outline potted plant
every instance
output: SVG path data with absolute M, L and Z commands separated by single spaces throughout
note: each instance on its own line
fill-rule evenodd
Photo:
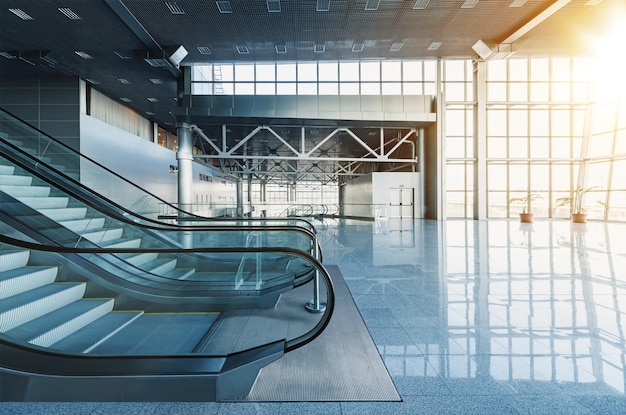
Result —
M 517 204 L 521 205 L 522 210 L 519 214 L 520 218 L 520 222 L 527 223 L 533 223 L 533 213 L 530 212 L 531 202 L 538 199 L 542 199 L 541 195 L 532 193 L 530 193 L 525 196 L 521 197 L 516 197 L 509 199 L 508 204 Z
M 585 194 L 598 186 L 594 186 L 585 188 L 578 186 L 576 190 L 572 191 L 569 196 L 565 197 L 557 198 L 554 209 L 556 209 L 562 206 L 571 205 L 571 218 L 572 222 L 577 223 L 586 223 L 586 219 L 587 215 L 583 202 Z

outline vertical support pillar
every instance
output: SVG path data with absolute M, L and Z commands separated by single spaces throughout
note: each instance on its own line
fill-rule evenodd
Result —
M 241 177 L 239 177 L 236 184 L 236 216 L 239 217 L 243 217 L 243 181 Z
M 177 126 L 178 144 L 178 150 L 176 154 L 178 165 L 178 207 L 183 211 L 191 213 L 193 200 L 193 154 L 192 149 L 193 147 L 191 129 L 191 125 L 185 122 L 179 122 Z M 183 215 L 179 211 L 179 218 Z
M 424 163 L 426 159 L 425 156 L 425 151 L 424 147 L 425 143 L 425 129 L 421 126 L 417 131 L 417 139 L 419 175 L 420 175 L 419 204 L 420 208 L 419 217 L 423 218 L 426 211 L 425 196 L 426 189 L 425 188 L 425 172 Z
M 486 159 L 487 147 L 486 123 L 487 125 L 486 101 L 487 92 L 486 73 L 486 62 L 482 61 L 474 61 L 473 76 L 474 99 L 475 101 L 473 114 L 474 120 L 473 144 L 474 152 L 473 179 L 474 187 L 473 218 L 476 220 L 485 220 L 487 217 L 487 167 Z
M 446 143 L 445 120 L 445 95 L 442 86 L 442 60 L 437 60 L 436 80 L 437 102 L 437 134 L 436 153 L 437 157 L 435 172 L 436 170 L 436 219 L 441 220 L 447 219 L 446 206 L 446 182 L 445 178 L 446 160 L 445 141 Z

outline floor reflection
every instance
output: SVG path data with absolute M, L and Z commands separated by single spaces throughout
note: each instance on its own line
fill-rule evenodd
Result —
M 571 224 L 567 221 L 543 221 L 523 225 L 515 221 L 375 221 L 330 221 L 319 227 L 325 263 L 339 265 L 367 325 L 401 393 L 417 393 L 410 384 L 420 379 L 421 388 L 429 378 L 439 394 L 500 394 L 557 391 L 566 395 L 623 395 L 625 391 L 626 245 L 620 239 L 626 232 L 626 224 L 606 223 Z

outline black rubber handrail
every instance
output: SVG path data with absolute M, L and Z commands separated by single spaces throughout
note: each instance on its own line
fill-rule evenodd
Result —
M 168 206 L 174 210 L 189 218 L 193 218 L 214 219 L 197 215 L 186 211 L 170 203 L 155 195 L 103 165 L 79 152 L 41 130 L 4 109 L 0 108 L 0 112 L 11 118 L 15 121 L 52 141 L 66 150 L 88 161 L 103 170 L 135 188 L 142 193 L 151 197 L 163 204 Z M 116 206 L 127 213 L 140 218 L 149 222 L 154 222 L 160 224 L 164 223 L 140 215 L 121 206 L 112 201 L 107 199 L 107 202 Z M 232 218 L 232 220 L 252 221 L 280 221 L 285 219 L 279 217 L 273 218 L 263 217 L 265 218 L 249 218 L 243 217 L 241 218 Z M 301 218 L 289 219 L 305 223 L 307 228 L 311 229 L 315 233 L 315 228 L 313 224 Z M 76 181 L 61 172 L 57 172 L 68 180 Z M 46 163 L 34 157 L 41 165 Z M 224 218 L 213 218 L 217 221 L 221 221 Z M 53 167 L 47 166 L 49 169 L 56 170 Z
M 290 351 L 301 347 L 317 338 L 329 323 L 333 313 L 335 304 L 335 298 L 334 285 L 328 272 L 316 258 L 305 252 L 297 249 L 286 247 L 279 248 L 275 247 L 261 248 L 247 247 L 213 248 L 198 247 L 190 248 L 102 248 L 81 248 L 60 246 L 44 245 L 30 242 L 0 234 L 0 243 L 5 243 L 12 246 L 38 251 L 78 255 L 83 254 L 108 254 L 167 253 L 263 253 L 286 254 L 298 257 L 306 261 L 312 265 L 323 279 L 326 290 L 326 308 L 323 312 L 319 321 L 309 332 L 290 340 L 285 340 L 285 351 Z

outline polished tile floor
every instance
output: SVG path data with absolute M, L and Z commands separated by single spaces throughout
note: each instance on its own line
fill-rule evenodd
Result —
M 316 223 L 324 254 L 324 263 L 338 265 L 403 401 L 394 402 L 254 403 L 53 403 L 0 403 L 1 414 L 273 414 L 626 414 L 626 224 L 594 222 L 577 226 L 565 221 L 541 221 L 525 226 L 515 221 L 500 220 L 482 221 L 347 221 L 325 220 Z

